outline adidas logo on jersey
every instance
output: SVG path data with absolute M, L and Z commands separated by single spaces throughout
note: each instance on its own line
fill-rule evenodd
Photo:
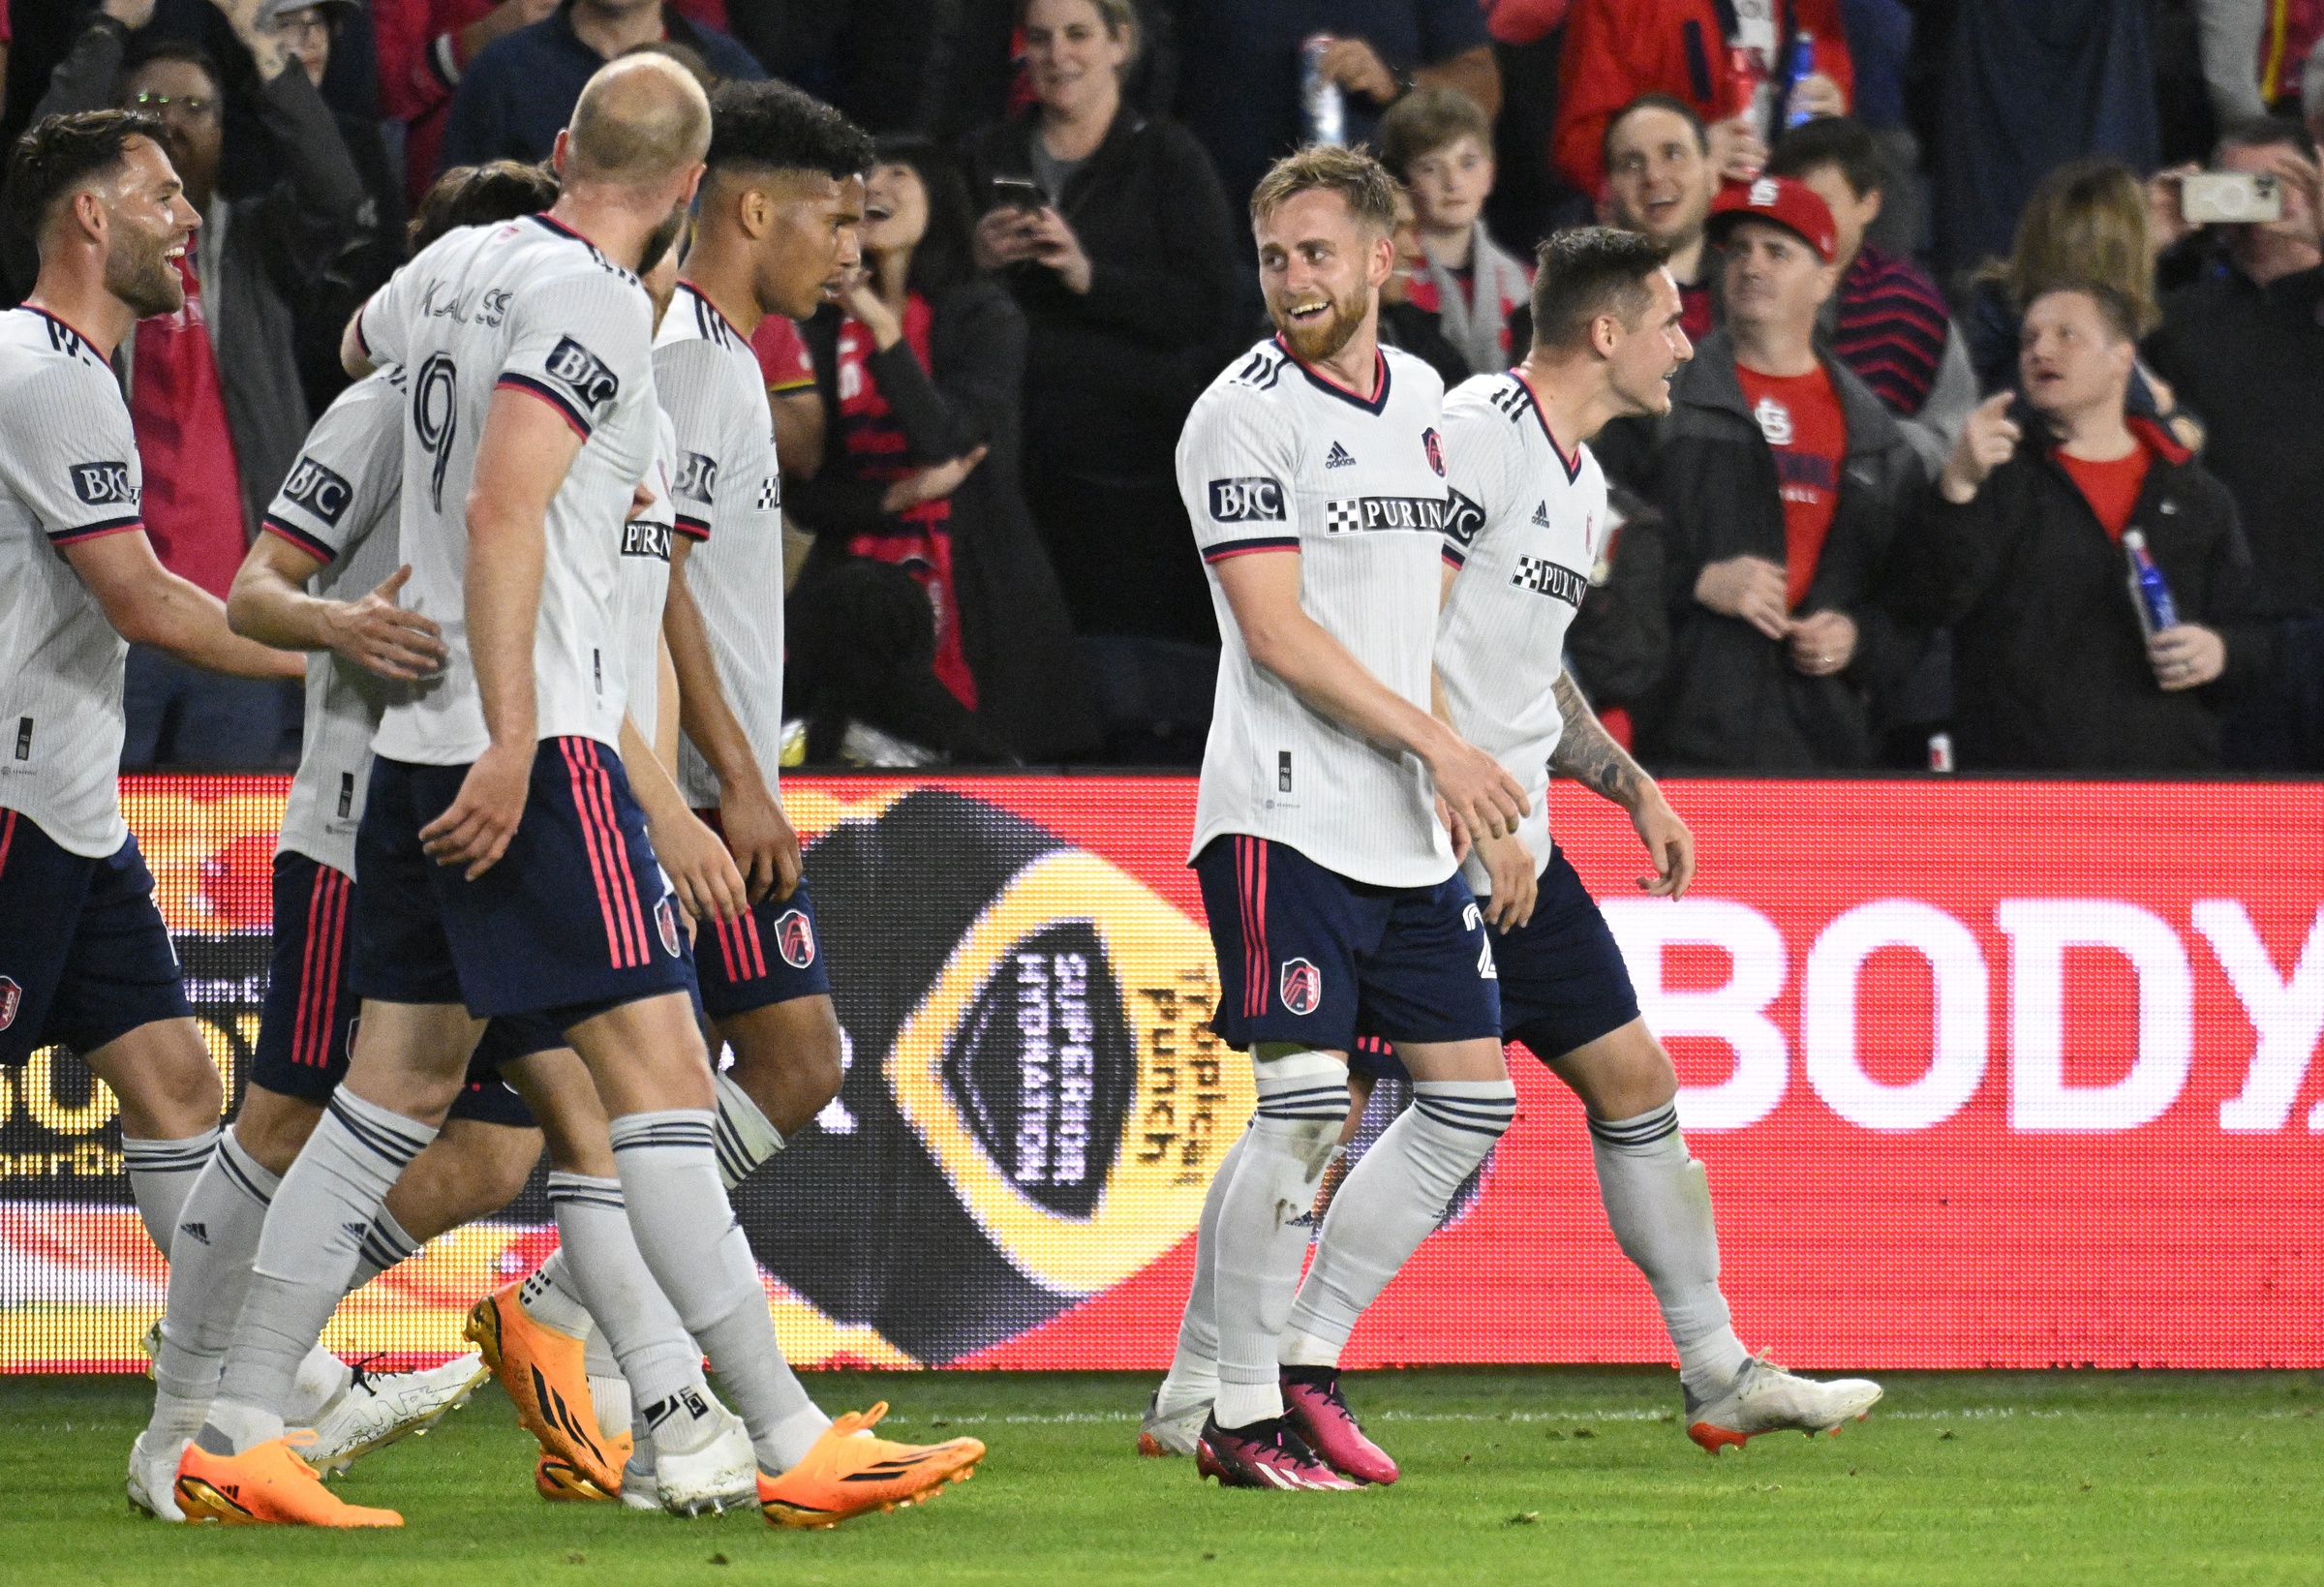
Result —
M 1531 520 L 1533 525 L 1545 528 L 1553 527 L 1552 522 L 1546 510 L 1545 503 L 1538 503 Z
M 1329 470 L 1356 465 L 1356 459 L 1345 449 L 1343 445 L 1335 441 L 1331 445 L 1326 459 L 1325 467 Z

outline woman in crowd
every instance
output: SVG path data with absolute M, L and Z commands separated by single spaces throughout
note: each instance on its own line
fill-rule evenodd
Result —
M 1118 671 L 1153 672 L 1113 637 L 1217 646 L 1208 589 L 1173 475 L 1176 442 L 1195 396 L 1243 339 L 1234 321 L 1238 268 L 1227 203 L 1206 152 L 1184 128 L 1123 104 L 1120 83 L 1140 45 L 1131 0 L 1024 0 L 1019 11 L 1034 104 L 1024 114 L 976 133 L 965 146 L 972 186 L 986 211 L 974 233 L 979 262 L 1000 272 L 1030 329 L 1024 389 L 1027 497 L 1082 635 L 1109 637 L 1097 650 L 1109 695 L 1120 693 Z
M 883 139 L 867 189 L 862 268 L 839 304 L 827 305 L 804 329 L 827 414 L 823 460 L 813 478 L 796 483 L 786 507 L 816 539 L 793 601 L 812 603 L 817 581 L 851 558 L 901 565 L 925 591 L 934 619 L 934 675 L 958 701 L 1025 759 L 1062 759 L 1091 745 L 1095 727 L 1071 655 L 1071 634 L 1055 577 L 1031 530 L 1019 490 L 1019 400 L 1024 358 L 1024 322 L 1007 294 L 975 267 L 967 198 L 957 169 L 925 138 Z

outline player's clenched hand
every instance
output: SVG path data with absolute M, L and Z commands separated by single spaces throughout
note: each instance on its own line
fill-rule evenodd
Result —
M 1452 815 L 1464 825 L 1473 841 L 1510 835 L 1530 807 L 1522 786 L 1492 756 L 1447 731 L 1444 745 L 1427 761 L 1438 794 Z
M 743 877 L 723 839 L 699 818 L 687 810 L 682 819 L 650 825 L 650 834 L 657 859 L 669 876 L 682 905 L 691 915 L 733 919 L 748 908 Z
M 1986 400 L 1969 416 L 1940 479 L 1940 489 L 1947 501 L 1966 505 L 1992 472 L 2009 460 L 2023 436 L 2019 425 L 2007 415 L 2016 394 L 2003 391 Z
M 1706 565 L 1699 573 L 1694 591 L 1696 600 L 1713 610 L 1748 623 L 1771 639 L 1784 640 L 1789 631 L 1787 578 L 1783 567 L 1757 556 L 1741 556 Z
M 1528 924 L 1538 900 L 1538 880 L 1530 850 L 1518 838 L 1511 837 L 1487 841 L 1479 845 L 1479 852 L 1486 867 L 1490 882 L 1490 896 L 1483 902 L 1483 918 L 1488 925 L 1505 931 Z
M 1643 799 L 1633 814 L 1634 825 L 1657 869 L 1658 876 L 1636 878 L 1638 887 L 1650 896 L 1679 899 L 1691 882 L 1695 868 L 1694 839 L 1691 831 L 1656 788 Z
M 469 767 L 453 804 L 420 830 L 424 850 L 437 864 L 465 866 L 465 878 L 473 881 L 491 869 L 503 857 L 522 819 L 527 800 L 535 745 L 505 746 L 495 743 Z
M 1844 613 L 1825 610 L 1798 620 L 1791 626 L 1789 644 L 1793 665 L 1807 676 L 1819 677 L 1837 674 L 1849 666 L 1859 639 L 1855 623 Z
M 333 652 L 348 661 L 387 679 L 413 681 L 433 676 L 443 664 L 447 654 L 436 622 L 395 604 L 397 595 L 413 574 L 407 564 L 356 601 L 332 603 L 326 618 Z
M 743 875 L 749 902 L 755 904 L 772 891 L 778 900 L 787 899 L 797 886 L 801 865 L 798 839 L 778 801 L 762 782 L 749 788 L 729 783 L 722 788 L 719 810 L 726 842 Z

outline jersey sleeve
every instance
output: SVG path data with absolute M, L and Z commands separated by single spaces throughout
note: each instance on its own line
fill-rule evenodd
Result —
M 351 387 L 332 403 L 306 437 L 298 458 L 261 519 L 261 528 L 327 565 L 352 553 L 381 522 L 401 489 L 402 380 L 382 373 Z
M 1517 451 L 1509 416 L 1487 402 L 1463 396 L 1445 404 L 1441 432 L 1449 492 L 1443 551 L 1444 560 L 1455 568 L 1463 566 L 1489 524 L 1496 522 L 1514 505 L 1514 493 L 1510 460 Z
M 770 314 L 762 320 L 751 344 L 766 390 L 775 395 L 791 395 L 813 388 L 817 378 L 812 356 L 795 322 L 781 316 Z
M 653 358 L 657 396 L 674 433 L 671 473 L 675 532 L 697 541 L 709 539 L 713 532 L 721 475 L 739 466 L 730 420 L 731 404 L 720 404 L 718 395 L 726 356 L 712 341 L 691 338 L 663 345 Z
M 141 529 L 141 468 L 129 413 L 110 370 L 99 362 L 58 358 L 0 394 L 0 430 L 9 440 L 0 449 L 0 477 L 34 513 L 51 544 L 60 548 L 107 534 Z
M 1248 554 L 1300 550 L 1294 479 L 1296 452 L 1280 417 L 1257 401 L 1236 399 L 1235 387 L 1222 387 L 1197 406 L 1177 449 L 1177 472 L 1180 490 L 1203 560 L 1212 565 Z
M 519 390 L 548 403 L 585 443 L 598 422 L 612 413 L 623 390 L 652 389 L 651 309 L 643 290 L 632 279 L 608 269 L 595 267 L 550 278 L 515 291 L 508 306 L 508 336 L 496 386 Z

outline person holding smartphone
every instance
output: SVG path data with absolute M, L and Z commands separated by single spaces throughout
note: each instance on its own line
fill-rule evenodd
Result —
M 1124 104 L 1120 84 L 1140 43 L 1131 0 L 1026 0 L 1020 10 L 1034 103 L 1021 116 L 981 129 L 965 144 L 971 188 L 984 211 L 974 235 L 978 263 L 998 273 L 1028 321 L 1024 401 L 1027 502 L 1056 567 L 1077 631 L 1090 641 L 1100 674 L 1198 676 L 1198 698 L 1183 712 L 1157 701 L 1152 715 L 1198 724 L 1185 750 L 1199 756 L 1209 690 L 1208 668 L 1167 664 L 1213 656 L 1218 642 L 1208 591 L 1173 474 L 1173 448 L 1194 399 L 1235 341 L 1238 264 L 1227 203 L 1208 156 L 1186 129 Z M 1171 648 L 1191 646 L 1208 653 L 1189 657 Z

